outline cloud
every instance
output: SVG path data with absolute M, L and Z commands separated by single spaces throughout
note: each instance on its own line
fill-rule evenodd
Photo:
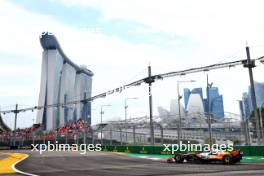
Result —
M 154 1 L 150 0 L 143 1 L 139 0 L 118 1 L 118 0 L 107 1 L 64 0 L 60 0 L 63 5 L 94 8 L 100 9 L 102 14 L 101 21 L 121 20 L 135 22 L 144 25 L 150 31 L 157 31 L 180 36 L 189 36 L 198 42 L 206 48 L 212 49 L 230 54 L 237 48 L 246 46 L 245 45 L 246 40 L 252 45 L 263 43 L 261 39 L 264 23 L 262 19 L 261 19 L 264 14 L 263 10 L 261 8 L 264 2 L 256 0 L 252 1 L 244 0 L 237 0 L 231 1 L 225 0 L 219 1 L 201 0 L 203 1 L 187 0 L 188 1 L 170 0 L 165 1 L 159 0 Z

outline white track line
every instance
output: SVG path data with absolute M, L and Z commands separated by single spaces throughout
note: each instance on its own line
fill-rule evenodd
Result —
M 15 165 L 19 163 L 20 162 L 21 162 L 30 156 L 26 154 L 26 157 L 21 160 L 20 160 L 16 162 L 12 165 L 12 169 L 16 172 L 23 175 L 32 176 L 39 176 L 37 175 L 28 173 L 20 171 L 21 170 L 16 169 Z

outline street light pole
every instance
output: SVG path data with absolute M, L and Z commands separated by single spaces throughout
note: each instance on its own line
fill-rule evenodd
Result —
M 14 112 L 15 116 L 14 125 L 14 131 L 13 138 L 14 136 L 13 140 L 13 144 L 15 147 L 16 141 L 16 135 L 15 137 L 16 133 L 15 132 L 17 128 L 17 115 L 19 112 L 18 108 L 18 104 L 16 104 Z
M 181 132 L 181 116 L 180 103 L 180 99 L 179 86 L 179 82 L 177 82 L 177 86 L 178 100 L 178 109 L 179 117 L 179 121 L 177 129 L 178 133 L 178 144 L 180 144 Z
M 136 97 L 132 97 L 134 98 L 125 98 L 124 104 L 125 114 L 125 127 L 126 141 L 127 143 L 127 126 L 128 128 L 127 121 L 127 107 L 128 109 L 127 101 L 133 99 L 139 99 Z
M 179 85 L 181 83 L 195 82 L 195 80 L 190 80 L 186 81 L 177 81 L 177 86 L 178 100 L 178 108 L 179 118 L 179 122 L 177 126 L 178 141 L 178 144 L 180 144 L 181 134 L 181 117 L 180 102 L 181 98 L 180 94 Z
M 100 110 L 101 118 L 101 132 L 100 136 L 101 140 L 100 138 L 101 142 L 101 145 L 103 145 L 103 138 L 102 140 L 103 136 L 102 134 L 103 132 L 103 128 L 102 121 L 102 117 L 104 112 L 103 111 L 103 107 L 110 106 L 112 105 L 101 105 L 101 112 Z
M 126 143 L 127 141 L 127 107 L 128 109 L 127 102 L 127 98 L 125 98 L 125 107 L 124 105 L 125 111 L 125 129 L 126 139 Z

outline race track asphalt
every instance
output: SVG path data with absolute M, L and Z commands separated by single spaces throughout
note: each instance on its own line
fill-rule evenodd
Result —
M 84 155 L 82 155 L 77 152 L 44 152 L 41 156 L 38 152 L 24 151 L 18 151 L 30 155 L 27 159 L 18 164 L 16 168 L 24 172 L 44 176 L 119 176 L 126 175 L 130 176 L 134 175 L 139 176 L 148 176 L 152 175 L 156 176 L 187 175 L 206 175 L 210 176 L 235 175 L 263 175 L 264 171 L 264 164 L 253 164 L 255 163 L 247 164 L 226 165 L 216 164 L 187 164 L 189 163 L 177 164 L 173 163 L 169 164 L 163 161 L 154 161 L 140 158 L 132 157 L 122 154 L 106 152 L 89 152 Z

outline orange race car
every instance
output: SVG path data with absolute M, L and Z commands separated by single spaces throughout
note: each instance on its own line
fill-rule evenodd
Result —
M 219 149 L 214 149 L 212 150 L 207 152 L 195 153 L 180 154 L 180 153 L 174 155 L 176 156 L 172 157 L 169 157 L 167 160 L 168 163 L 174 162 L 175 161 L 177 163 L 183 163 L 184 161 L 188 162 L 197 163 L 210 163 L 215 162 L 226 164 L 234 164 L 238 162 L 242 159 L 243 155 L 243 153 L 238 150 L 227 151 L 217 150 Z

